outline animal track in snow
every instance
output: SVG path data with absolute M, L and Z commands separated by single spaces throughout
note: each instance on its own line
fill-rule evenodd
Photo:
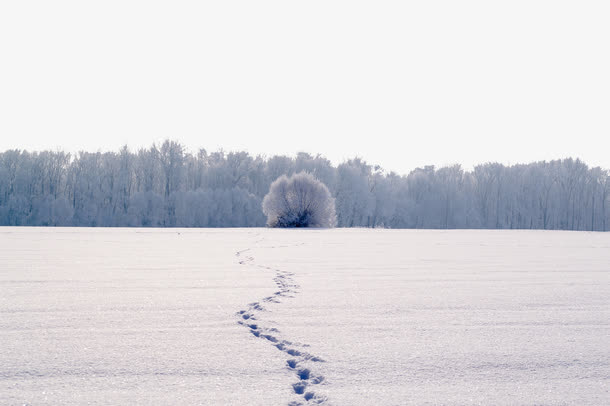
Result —
M 315 374 L 307 366 L 317 362 L 326 362 L 322 359 L 301 349 L 310 346 L 306 344 L 296 343 L 282 339 L 278 329 L 264 325 L 262 321 L 256 319 L 256 314 L 268 311 L 260 303 L 273 304 L 280 304 L 286 298 L 294 298 L 299 292 L 300 287 L 294 279 L 294 273 L 270 267 L 256 264 L 250 248 L 239 251 L 235 254 L 240 265 L 257 267 L 274 273 L 273 280 L 278 289 L 272 295 L 264 298 L 257 302 L 250 303 L 247 308 L 236 313 L 239 319 L 237 323 L 245 327 L 255 337 L 267 341 L 280 351 L 290 357 L 286 362 L 288 368 L 294 372 L 298 381 L 292 384 L 292 389 L 294 393 L 303 399 L 305 403 L 298 401 L 289 402 L 288 406 L 293 406 L 307 404 L 323 404 L 327 402 L 327 397 L 318 395 L 312 390 L 312 386 L 320 384 L 325 380 L 324 376 Z M 275 246 L 267 248 L 280 248 L 289 246 Z M 262 238 L 256 242 L 262 242 Z
M 306 401 L 314 401 L 313 403 L 321 404 L 325 402 L 327 398 L 318 396 L 312 391 L 306 391 L 310 385 L 315 385 L 319 384 L 324 381 L 324 376 L 316 376 L 312 375 L 311 370 L 307 368 L 297 369 L 297 377 L 300 379 L 299 382 L 293 384 L 293 390 L 295 394 L 302 395 Z M 297 365 L 296 361 L 292 360 L 288 360 L 288 364 L 291 369 L 295 369 Z

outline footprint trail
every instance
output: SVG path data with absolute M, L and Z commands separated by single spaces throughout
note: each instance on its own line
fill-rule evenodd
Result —
M 315 393 L 315 386 L 324 383 L 324 376 L 315 374 L 312 370 L 314 363 L 325 362 L 323 359 L 305 350 L 309 345 L 301 343 L 293 342 L 283 338 L 279 330 L 259 320 L 257 316 L 263 312 L 267 312 L 268 307 L 281 304 L 284 299 L 294 298 L 299 292 L 300 287 L 294 278 L 294 273 L 261 265 L 256 263 L 250 248 L 239 251 L 235 254 L 240 265 L 256 267 L 274 273 L 273 279 L 278 289 L 271 295 L 249 304 L 246 309 L 241 310 L 236 313 L 238 319 L 237 323 L 246 328 L 249 333 L 275 347 L 286 356 L 286 367 L 293 372 L 297 382 L 291 384 L 291 389 L 300 400 L 290 402 L 287 406 L 293 406 L 309 404 L 326 404 L 328 399 L 324 396 Z

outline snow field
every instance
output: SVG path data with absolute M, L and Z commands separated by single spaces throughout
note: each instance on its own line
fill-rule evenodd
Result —
M 596 405 L 608 403 L 610 373 L 610 235 L 602 233 L 523 231 L 437 231 L 345 229 L 319 230 L 227 229 L 91 229 L 1 228 L 0 233 L 0 404 L 119 404 L 286 405 L 290 404 L 361 405 L 569 404 Z

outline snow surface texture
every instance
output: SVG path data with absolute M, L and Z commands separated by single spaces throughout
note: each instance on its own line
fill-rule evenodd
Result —
M 536 231 L 443 231 L 226 229 L 222 230 L 130 229 L 49 229 L 0 228 L 0 404 L 99 404 L 308 405 L 470 405 L 603 405 L 610 400 L 610 234 Z

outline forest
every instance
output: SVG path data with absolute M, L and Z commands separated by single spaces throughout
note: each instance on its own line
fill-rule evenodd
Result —
M 483 163 L 468 171 L 457 165 L 444 167 L 424 166 L 404 175 L 386 171 L 359 158 L 352 159 L 335 166 L 323 156 L 300 153 L 295 156 L 252 156 L 246 152 L 209 152 L 202 148 L 194 154 L 177 141 L 166 140 L 162 144 L 132 152 L 126 146 L 117 152 L 81 152 L 74 154 L 58 151 L 31 152 L 20 150 L 9 150 L 0 153 L 0 226 L 198 227 L 261 227 L 267 222 L 260 205 L 272 182 L 279 177 L 304 171 L 312 174 L 327 186 L 336 202 L 338 227 L 361 227 L 439 229 L 541 229 L 607 231 L 610 226 L 610 172 L 599 167 L 590 167 L 580 160 L 572 158 L 506 166 L 498 163 Z

